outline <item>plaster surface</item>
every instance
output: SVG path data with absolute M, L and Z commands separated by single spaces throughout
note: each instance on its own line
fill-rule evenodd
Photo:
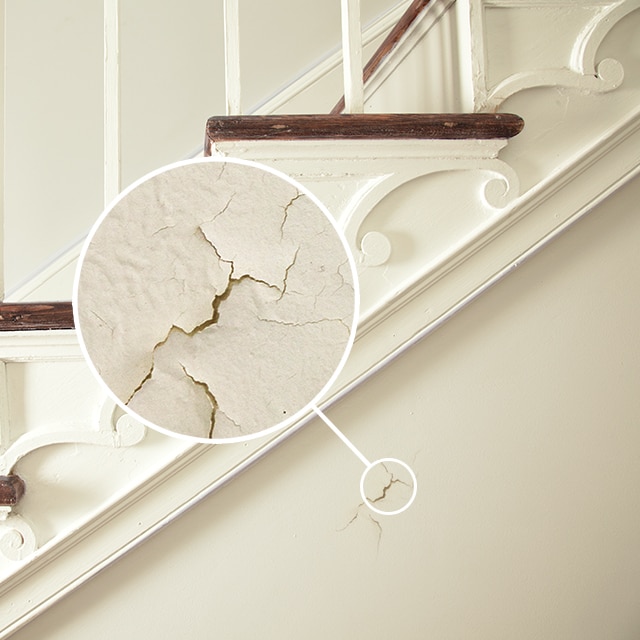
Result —
M 269 428 L 295 415 L 318 395 L 340 363 L 350 338 L 355 299 L 353 271 L 344 244 L 326 215 L 311 198 L 280 176 L 255 165 L 226 161 L 202 161 L 172 167 L 138 184 L 101 219 L 89 239 L 79 270 L 75 303 L 79 331 L 89 359 L 101 379 L 121 403 L 146 422 L 175 433 L 207 439 L 246 437 Z

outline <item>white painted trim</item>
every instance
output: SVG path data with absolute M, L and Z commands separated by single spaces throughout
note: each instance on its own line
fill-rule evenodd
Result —
M 224 0 L 224 50 L 225 72 L 226 110 L 227 115 L 237 115 L 241 113 L 240 47 L 239 5 L 237 0 Z
M 474 87 L 473 64 L 473 39 L 471 29 L 471 17 L 470 0 L 456 0 L 454 7 L 455 16 L 457 28 L 457 54 L 459 63 L 458 70 L 458 82 L 462 109 L 467 112 L 474 112 Z
M 485 40 L 485 15 L 484 11 L 483 0 L 468 0 L 468 15 L 467 19 L 471 36 L 471 71 L 473 87 L 473 111 L 481 111 L 480 106 L 486 96 L 487 88 L 486 72 L 487 64 Z
M 103 10 L 104 28 L 104 133 L 104 203 L 105 207 L 120 193 L 120 114 L 119 67 L 119 0 L 104 0 Z
M 364 109 L 364 97 L 361 26 L 360 21 L 360 0 L 341 0 L 342 16 L 342 40 L 345 108 L 345 113 L 362 113 Z
M 5 171 L 4 167 L 5 161 L 5 115 L 6 111 L 5 66 L 5 44 L 6 40 L 5 23 L 5 4 L 4 0 L 0 0 L 0 33 L 2 36 L 2 44 L 0 47 L 0 138 L 0 229 L 4 229 L 5 192 L 4 183 Z M 3 232 L 0 248 L 0 293 L 1 299 L 4 299 L 5 292 L 4 273 L 4 247 L 5 241 Z
M 6 331 L 0 332 L 0 361 L 9 362 L 26 362 L 59 360 L 82 360 L 83 356 L 75 332 L 71 330 L 35 330 L 33 331 Z
M 10 441 L 9 402 L 8 383 L 7 379 L 6 362 L 1 360 L 0 361 L 0 451 L 5 449 Z

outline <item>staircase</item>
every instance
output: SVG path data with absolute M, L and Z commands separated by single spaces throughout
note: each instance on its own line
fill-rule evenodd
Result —
M 273 166 L 298 179 L 328 206 L 345 232 L 358 264 L 361 293 L 361 319 L 352 355 L 322 408 L 335 405 L 460 311 L 640 173 L 640 55 L 633 45 L 640 28 L 640 1 L 535 2 L 522 5 L 504 0 L 415 1 L 411 2 L 365 66 L 361 113 L 344 114 L 344 98 L 326 115 L 261 114 L 214 116 L 206 122 L 204 154 L 245 158 Z M 5 637 L 229 482 L 311 421 L 311 415 L 273 437 L 241 446 L 193 445 L 144 432 L 104 397 L 86 369 L 73 332 L 71 302 L 38 302 L 38 291 L 69 290 L 69 266 L 75 247 L 40 284 L 22 287 L 32 302 L 14 300 L 0 304 L 0 351 L 6 395 L 23 393 L 22 403 L 45 407 L 34 419 L 21 415 L 13 398 L 2 406 L 0 441 L 3 454 L 5 533 L 0 546 L 6 558 L 0 565 L 0 637 Z M 48 524 L 40 511 L 57 492 L 40 493 L 36 457 L 46 466 L 63 466 L 72 443 L 79 443 L 92 461 L 120 478 L 102 478 L 99 489 L 86 504 L 69 494 L 69 510 Z M 438 99 L 414 88 L 427 69 L 439 68 L 432 52 L 446 47 L 444 58 L 457 64 L 442 75 L 446 88 Z M 459 113 L 418 113 L 414 107 L 439 101 L 458 108 Z M 404 101 L 408 113 L 377 113 L 386 106 Z M 81 482 L 87 463 L 71 463 L 69 473 Z M 17 477 L 24 479 L 26 493 L 16 490 Z M 41 413 L 53 416 L 49 424 L 41 424 Z M 85 399 L 71 407 L 77 392 Z

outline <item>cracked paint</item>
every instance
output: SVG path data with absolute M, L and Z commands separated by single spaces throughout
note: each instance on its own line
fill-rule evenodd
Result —
M 146 180 L 130 192 L 106 215 L 92 235 L 80 267 L 76 302 L 80 336 L 90 360 L 106 385 L 128 408 L 150 423 L 176 433 L 203 438 L 237 438 L 257 433 L 288 419 L 314 400 L 335 371 L 349 342 L 354 310 L 354 285 L 350 262 L 341 240 L 326 216 L 307 195 L 285 180 L 258 167 L 230 162 L 202 162 L 176 167 Z
M 369 512 L 364 503 L 360 503 L 353 517 L 342 527 L 336 530 L 338 532 L 343 532 L 353 526 L 356 522 L 363 523 L 363 527 L 367 530 L 371 530 L 370 523 L 375 530 L 376 538 L 376 553 L 379 553 L 382 540 L 383 530 L 381 523 Z M 362 515 L 362 510 L 366 510 L 366 514 Z
M 379 462 L 371 467 L 366 474 L 363 485 L 364 496 L 371 505 L 383 512 L 393 512 L 405 506 L 411 499 L 414 488 L 413 481 L 407 469 L 401 465 L 392 461 Z

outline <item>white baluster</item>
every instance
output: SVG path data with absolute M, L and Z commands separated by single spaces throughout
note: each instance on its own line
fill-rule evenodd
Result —
M 364 108 L 364 99 L 362 53 L 362 39 L 360 13 L 360 0 L 342 0 L 342 37 L 345 107 L 345 113 L 362 113 Z
M 120 124 L 119 113 L 120 109 L 119 82 L 119 29 L 118 0 L 104 0 L 103 16 L 104 24 L 104 69 L 103 73 L 104 87 L 103 101 L 104 115 L 103 129 L 104 133 L 104 175 L 103 179 L 104 189 L 104 201 L 105 207 L 120 193 Z
M 236 115 L 241 113 L 240 54 L 239 27 L 239 9 L 238 0 L 225 0 L 224 5 L 224 27 L 225 49 L 225 82 L 227 110 L 227 115 Z
M 7 41 L 5 30 L 5 1 L 0 1 L 0 35 L 2 38 L 3 45 L 0 49 L 0 87 L 2 87 L 2 95 L 0 95 L 0 112 L 2 116 L 0 119 L 0 224 L 4 230 L 4 197 L 5 190 L 4 186 L 5 142 L 4 138 L 5 124 L 5 93 L 4 89 L 5 85 L 5 47 L 4 45 Z M 4 260 L 0 258 L 0 291 L 1 299 L 5 300 L 4 277 Z M 5 232 L 0 237 L 0 242 L 5 243 Z M 4 255 L 4 249 L 1 254 Z

